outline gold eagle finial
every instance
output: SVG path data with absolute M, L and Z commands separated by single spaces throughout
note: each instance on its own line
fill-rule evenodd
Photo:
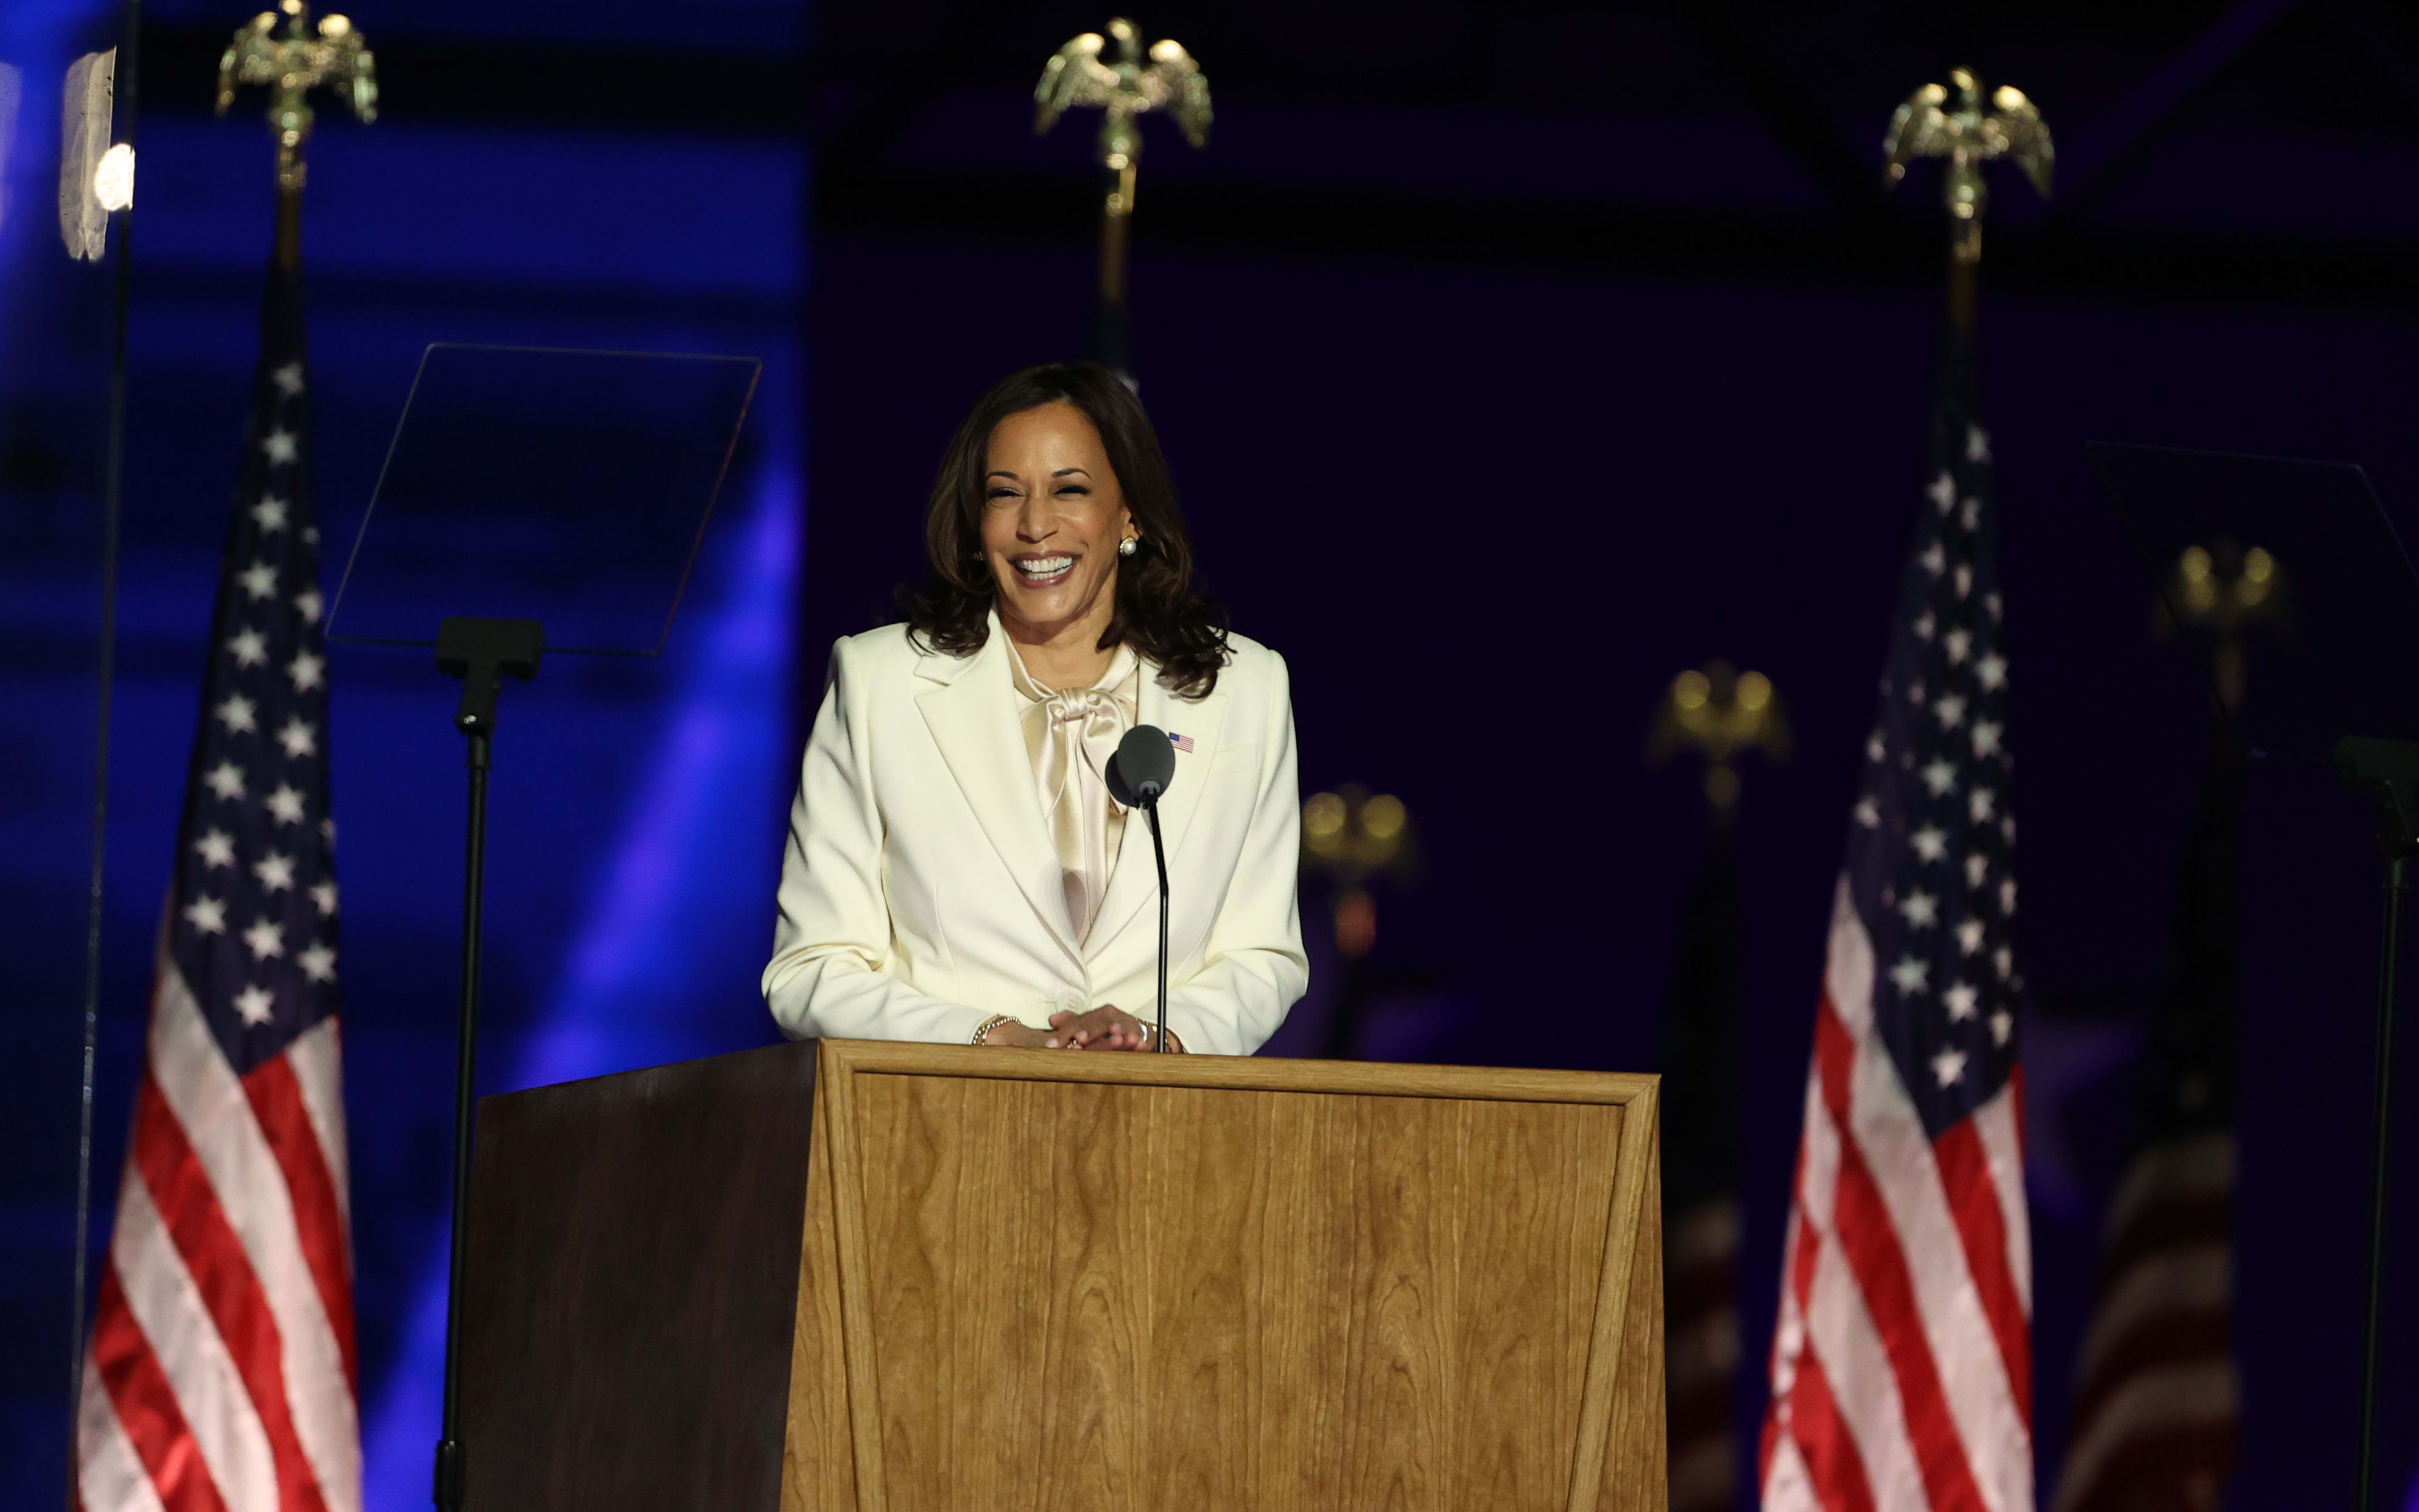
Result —
M 1987 106 L 1982 85 L 1971 69 L 1952 69 L 1949 84 L 1928 84 L 1918 90 L 1894 112 L 1885 141 L 1887 183 L 1893 187 L 1904 177 L 1907 162 L 1921 156 L 1945 159 L 1944 201 L 1952 219 L 1955 254 L 1960 262 L 1974 263 L 1980 256 L 1980 221 L 1988 198 L 1982 164 L 2004 156 L 2016 164 L 2044 198 L 2051 192 L 2055 145 L 2038 109 L 2021 91 L 2005 84 L 1989 93 Z
M 300 191 L 305 181 L 304 149 L 316 118 L 307 99 L 310 89 L 344 85 L 346 101 L 363 123 L 376 121 L 377 96 L 374 56 L 361 34 L 343 14 L 328 14 L 312 28 L 306 0 L 282 0 L 278 10 L 261 12 L 238 32 L 221 58 L 216 110 L 222 115 L 230 108 L 239 86 L 264 84 L 269 90 L 269 118 L 278 141 L 278 179 L 282 191 Z M 285 34 L 277 35 L 282 17 Z
M 1119 17 L 1109 22 L 1106 35 L 1087 32 L 1073 38 L 1049 59 L 1035 90 L 1037 134 L 1047 133 L 1063 113 L 1074 108 L 1098 108 L 1105 113 L 1100 138 L 1102 163 L 1115 172 L 1132 165 L 1141 147 L 1135 118 L 1153 110 L 1164 110 L 1194 148 L 1205 147 L 1212 118 L 1209 84 L 1197 63 L 1180 44 L 1165 38 L 1143 50 L 1139 31 L 1132 22 Z

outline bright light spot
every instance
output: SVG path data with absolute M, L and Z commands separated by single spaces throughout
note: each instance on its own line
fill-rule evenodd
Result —
M 2275 571 L 2273 557 L 2264 548 L 2253 547 L 2245 555 L 2243 574 L 2250 582 L 2264 584 L 2270 580 Z
M 1314 838 L 1324 839 L 1336 835 L 1343 828 L 1346 817 L 1346 805 L 1336 794 L 1321 792 L 1305 801 L 1303 808 L 1303 826 Z
M 1749 671 L 1741 675 L 1736 685 L 1736 702 L 1740 708 L 1750 712 L 1762 710 L 1770 701 L 1772 691 L 1768 679 L 1761 673 Z
M 1674 680 L 1672 696 L 1674 702 L 1680 709 L 1692 710 L 1703 707 L 1710 696 L 1710 680 L 1702 672 L 1692 669 L 1682 673 Z
M 1381 841 L 1390 839 L 1401 833 L 1406 821 L 1405 806 L 1399 799 L 1390 795 L 1380 794 L 1369 799 L 1362 810 L 1362 826 L 1365 833 L 1373 839 Z
M 131 208 L 133 199 L 135 163 L 133 147 L 121 142 L 110 147 L 102 157 L 94 173 L 92 189 L 96 199 L 104 210 L 114 212 Z

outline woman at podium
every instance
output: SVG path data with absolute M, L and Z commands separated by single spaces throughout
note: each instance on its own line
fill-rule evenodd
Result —
M 1156 725 L 1174 746 L 1175 773 L 1159 803 L 1169 873 L 1168 1049 L 1246 1055 L 1268 1039 L 1307 986 L 1296 897 L 1299 803 L 1287 670 L 1278 654 L 1226 629 L 1217 603 L 1194 590 L 1192 552 L 1163 451 L 1139 399 L 1107 368 L 1076 363 L 1031 368 L 1002 379 L 977 402 L 945 452 L 924 521 L 929 576 L 899 600 L 905 621 L 838 641 L 803 762 L 763 988 L 775 1019 L 791 1034 L 1095 1050 L 1155 1050 L 1158 883 L 1147 819 L 1112 796 L 1110 758 L 1130 728 Z

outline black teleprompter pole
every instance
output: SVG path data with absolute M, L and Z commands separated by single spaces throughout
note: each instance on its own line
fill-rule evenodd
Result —
M 436 655 L 439 670 L 464 681 L 455 724 L 466 739 L 469 777 L 461 991 L 441 1431 L 435 1457 L 432 1498 L 441 1512 L 460 1512 L 466 1493 L 467 1476 L 459 1417 L 462 1310 L 468 1250 L 468 1205 L 473 1146 L 484 860 L 487 787 L 498 694 L 504 675 L 525 681 L 536 675 L 545 647 L 542 626 L 535 620 L 448 618 L 440 625 Z
M 2374 1440 L 2390 1175 L 2394 1029 L 2398 999 L 2400 940 L 2407 902 L 2409 861 L 2419 848 L 2419 743 L 2347 738 L 2335 746 L 2336 762 L 2347 787 L 2371 797 L 2380 817 L 2379 839 L 2384 861 L 2373 1094 L 2372 1168 L 2354 1512 L 2371 1512 L 2374 1485 Z

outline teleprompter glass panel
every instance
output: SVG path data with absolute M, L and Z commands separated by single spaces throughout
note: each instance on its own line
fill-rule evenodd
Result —
M 331 614 L 331 640 L 431 646 L 445 617 L 536 619 L 546 626 L 547 652 L 653 656 L 661 649 L 739 436 L 762 366 L 747 358 L 434 344 L 426 349 Z
M 2175 622 L 2209 625 L 2232 645 L 2233 669 L 2218 657 L 2211 695 L 2247 753 L 2272 760 L 2324 762 L 2344 736 L 2419 741 L 2419 575 L 2364 469 L 2353 464 L 2095 443 L 2087 448 Z

